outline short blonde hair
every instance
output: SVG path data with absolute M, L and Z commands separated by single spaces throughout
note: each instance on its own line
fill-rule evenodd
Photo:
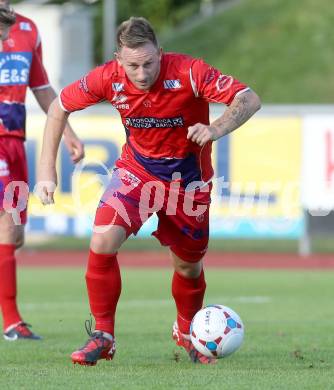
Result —
M 117 50 L 119 50 L 124 46 L 134 49 L 147 43 L 153 43 L 158 49 L 158 42 L 154 31 L 151 25 L 145 18 L 141 17 L 131 17 L 125 21 L 118 27 L 116 37 Z

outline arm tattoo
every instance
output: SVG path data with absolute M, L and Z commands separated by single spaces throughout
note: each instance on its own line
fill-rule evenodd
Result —
M 225 110 L 224 114 L 211 124 L 218 129 L 221 137 L 228 134 L 239 127 L 249 119 L 259 108 L 258 104 L 254 105 L 253 97 L 252 93 L 245 92 L 235 98 L 230 106 Z

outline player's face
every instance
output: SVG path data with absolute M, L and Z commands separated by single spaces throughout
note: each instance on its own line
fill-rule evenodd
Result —
M 0 40 L 3 41 L 7 39 L 8 37 L 10 27 L 1 23 L 0 24 Z
M 129 48 L 125 46 L 120 49 L 120 52 L 116 53 L 116 57 L 119 63 L 124 69 L 131 82 L 140 90 L 148 90 L 154 83 L 158 77 L 160 71 L 161 49 L 159 49 L 151 43 L 146 44 L 134 49 Z

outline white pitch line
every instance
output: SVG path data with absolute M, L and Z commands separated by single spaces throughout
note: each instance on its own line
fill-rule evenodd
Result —
M 38 310 L 51 311 L 59 309 L 64 310 L 73 310 L 73 308 L 88 308 L 88 302 L 83 302 L 80 301 L 76 302 L 60 302 L 38 303 L 24 303 L 21 305 L 24 309 L 33 311 Z M 207 299 L 205 302 L 206 305 L 211 304 L 223 304 L 228 306 L 231 303 L 263 304 L 271 302 L 273 300 L 269 297 L 263 296 L 241 296 L 237 297 L 215 297 Z M 119 303 L 120 308 L 124 307 L 127 308 L 163 306 L 173 306 L 175 302 L 171 299 L 147 299 L 125 300 L 121 299 Z
M 239 296 L 241 297 L 232 298 L 228 299 L 234 302 L 246 303 L 261 304 L 272 302 L 272 298 L 271 297 L 261 296 Z

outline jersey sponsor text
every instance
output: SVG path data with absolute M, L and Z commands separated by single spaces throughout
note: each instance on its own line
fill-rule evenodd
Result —
M 180 117 L 168 118 L 145 117 L 142 117 L 132 118 L 128 117 L 126 119 L 126 126 L 130 126 L 136 128 L 147 128 L 145 129 L 154 128 L 166 128 L 183 127 L 184 125 L 184 121 L 182 116 L 178 116 Z
M 29 75 L 32 58 L 32 54 L 28 52 L 14 53 L 6 53 L 2 52 L 4 53 L 0 53 L 0 85 L 27 85 L 29 80 Z

